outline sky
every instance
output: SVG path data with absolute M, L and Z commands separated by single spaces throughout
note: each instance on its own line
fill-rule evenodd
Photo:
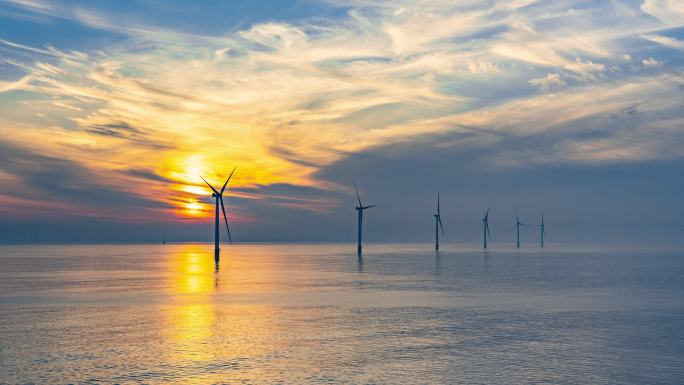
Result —
M 437 190 L 441 191 L 445 242 L 479 243 L 483 212 L 489 205 L 494 243 L 513 243 L 516 210 L 529 228 L 523 228 L 523 245 L 537 243 L 539 218 L 544 212 L 548 243 L 577 244 L 684 245 L 684 3 L 677 0 L 602 1 L 456 1 L 434 0 L 372 1 L 196 1 L 148 0 L 108 2 L 29 0 L 0 0 L 0 243 L 77 242 L 157 242 L 165 231 L 170 241 L 211 241 L 213 234 L 213 200 L 200 175 L 219 187 L 233 167 L 237 167 L 225 197 L 233 239 L 239 242 L 278 241 L 354 241 L 356 221 L 354 179 L 365 204 L 378 204 L 363 216 L 367 242 L 432 241 Z

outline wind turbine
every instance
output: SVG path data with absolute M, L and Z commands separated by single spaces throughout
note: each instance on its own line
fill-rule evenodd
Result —
M 375 205 L 363 206 L 362 202 L 361 202 L 357 187 L 354 180 L 354 187 L 356 192 L 358 203 L 359 205 L 355 208 L 358 213 L 358 225 L 357 248 L 357 254 L 360 256 L 362 252 L 362 229 L 363 211 L 372 207 L 377 206 Z
M 539 225 L 540 229 L 540 242 L 542 249 L 544 246 L 544 241 L 545 233 L 544 220 L 543 211 L 541 214 L 541 224 Z
M 443 225 L 442 224 L 440 212 L 440 195 L 438 190 L 437 201 L 437 207 L 436 214 L 434 214 L 435 220 L 435 250 L 439 252 L 439 231 L 441 228 L 442 235 L 444 235 Z
M 483 221 L 483 235 L 484 241 L 483 245 L 484 249 L 487 249 L 487 243 L 488 235 L 491 239 L 491 235 L 488 223 L 489 207 L 488 207 L 484 216 Z
M 520 248 L 520 227 L 521 225 L 530 227 L 528 225 L 519 221 L 518 213 L 517 212 L 517 208 L 515 212 L 516 216 L 516 223 L 514 227 L 516 230 L 517 238 L 516 247 L 519 248 Z
M 220 192 L 218 191 L 212 186 L 202 177 L 200 176 L 205 183 L 210 187 L 213 192 L 211 196 L 215 198 L 215 234 L 214 238 L 215 242 L 215 261 L 216 267 L 218 270 L 219 261 L 220 257 L 219 236 L 219 204 L 220 204 L 227 230 L 230 244 L 232 244 L 232 241 L 228 224 L 226 213 L 224 206 L 223 199 L 223 193 L 236 168 L 236 166 L 228 177 L 221 189 Z

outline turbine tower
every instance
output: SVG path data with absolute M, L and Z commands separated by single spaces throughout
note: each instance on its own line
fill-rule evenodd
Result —
M 434 214 L 435 220 L 435 250 L 439 252 L 439 230 L 441 230 L 443 236 L 444 234 L 443 226 L 442 224 L 440 212 L 440 195 L 438 190 L 437 201 L 437 205 L 436 214 Z
M 219 235 L 219 203 L 223 214 L 223 215 L 227 230 L 230 244 L 232 244 L 232 241 L 228 224 L 226 213 L 224 206 L 223 199 L 223 193 L 236 168 L 236 166 L 228 177 L 221 189 L 220 192 L 218 191 L 212 186 L 202 177 L 200 176 L 205 183 L 210 187 L 213 192 L 211 196 L 215 198 L 215 232 L 214 236 L 215 244 L 215 260 L 216 268 L 218 271 L 219 262 L 220 258 Z
M 358 203 L 359 204 L 356 208 L 358 215 L 358 223 L 357 250 L 357 254 L 360 256 L 362 252 L 362 229 L 363 211 L 372 207 L 377 206 L 375 205 L 363 206 L 362 202 L 361 202 L 357 187 L 354 180 L 354 187 L 356 192 Z
M 488 235 L 491 239 L 491 235 L 488 223 L 489 207 L 488 207 L 485 213 L 483 220 L 483 237 L 484 241 L 483 245 L 484 249 L 487 249 L 487 245 Z
M 516 241 L 517 239 L 516 246 L 518 248 L 520 248 L 520 226 L 529 226 L 519 221 L 518 213 L 516 208 L 515 215 L 516 213 L 516 223 L 514 227 L 516 230 Z
M 544 220 L 543 211 L 541 214 L 541 224 L 539 225 L 540 229 L 540 244 L 543 249 L 544 246 L 544 241 L 545 233 Z

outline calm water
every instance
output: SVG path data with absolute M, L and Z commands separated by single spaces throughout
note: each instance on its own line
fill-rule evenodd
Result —
M 353 383 L 448 383 L 452 384 L 533 383 L 674 384 L 684 379 L 684 253 L 541 251 L 448 251 L 435 255 L 428 245 L 398 245 L 370 246 L 361 263 L 353 253 L 354 245 L 225 245 L 220 273 L 214 273 L 212 245 L 86 245 L 78 246 L 0 246 L 0 383 Z

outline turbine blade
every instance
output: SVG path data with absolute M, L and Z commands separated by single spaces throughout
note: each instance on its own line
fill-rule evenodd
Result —
M 232 246 L 232 240 L 228 224 L 226 213 L 223 201 L 222 196 L 219 196 L 221 208 L 223 213 L 223 215 L 227 230 L 229 239 L 229 242 Z
M 367 206 L 361 208 L 363 209 L 367 209 L 377 206 L 375 205 L 371 205 Z
M 236 169 L 236 167 L 234 167 L 234 168 L 228 177 L 226 181 L 221 189 L 220 193 L 222 194 L 224 191 L 228 183 Z
M 363 207 L 362 202 L 361 202 L 357 187 L 355 181 L 355 179 L 353 182 L 355 190 L 359 204 L 359 207 Z
M 488 223 L 487 221 L 486 226 L 486 230 L 488 235 L 490 239 L 492 238 L 490 230 Z
M 212 187 L 202 176 L 199 177 L 209 186 L 214 193 L 219 194 L 217 190 Z
M 443 236 L 445 232 L 444 233 L 443 225 L 441 220 L 441 216 L 438 216 L 438 222 Z
M 490 209 L 488 205 L 485 216 L 486 220 L 488 218 L 489 210 Z
M 439 216 L 440 212 L 440 194 L 438 190 L 437 203 L 437 213 Z

